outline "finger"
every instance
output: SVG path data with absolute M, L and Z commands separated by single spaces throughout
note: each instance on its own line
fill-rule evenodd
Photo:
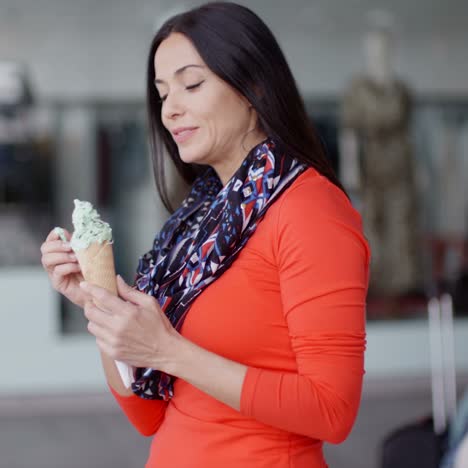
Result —
M 76 273 L 80 272 L 81 270 L 80 265 L 77 263 L 67 263 L 65 264 L 59 265 L 54 268 L 53 274 L 57 276 L 65 276 L 69 274 Z
M 100 351 L 110 358 L 115 360 L 118 359 L 118 355 L 113 348 L 109 345 L 103 340 L 96 338 L 96 343 Z
M 93 298 L 94 302 L 99 304 L 101 309 L 102 308 L 114 314 L 123 313 L 128 308 L 128 304 L 123 301 L 117 296 L 114 295 L 110 292 L 104 288 L 98 286 L 88 282 L 81 282 L 80 287 Z
M 104 328 L 93 322 L 89 322 L 87 326 L 88 332 L 94 336 L 95 336 L 98 348 L 108 356 L 114 358 L 112 359 L 117 359 L 119 351 L 119 347 L 118 342 L 114 335 L 110 332 Z
M 72 235 L 71 234 L 68 230 L 64 229 L 63 230 L 64 233 L 66 238 L 67 238 L 68 242 L 72 241 L 71 240 Z
M 64 259 L 60 261 L 57 263 L 53 261 L 49 261 L 51 260 L 46 257 L 41 258 L 41 262 L 45 270 L 50 274 L 54 274 L 58 277 L 56 270 L 59 266 L 64 265 L 70 265 L 68 264 L 78 265 L 78 263 L 69 259 Z M 77 271 L 77 272 L 82 270 L 79 269 L 75 270 Z M 61 272 L 59 269 L 58 273 L 61 274 Z
M 75 257 L 74 254 L 62 253 L 50 253 L 43 255 L 41 260 L 44 267 L 51 268 L 61 264 L 73 263 L 77 263 L 76 255 Z
M 84 309 L 84 314 L 87 319 L 101 327 L 108 329 L 112 328 L 113 323 L 112 319 L 113 315 L 107 311 L 101 309 L 97 307 L 91 302 L 86 302 Z
M 49 233 L 46 239 L 46 242 L 59 239 L 59 235 L 55 232 L 55 228 L 49 232 Z
M 55 228 L 49 232 L 49 233 L 46 239 L 46 242 L 53 240 L 57 240 L 61 238 L 60 237 L 55 230 Z M 63 229 L 65 236 L 66 237 L 69 242 L 71 238 L 71 234 L 65 229 Z
M 144 307 L 151 307 L 155 298 L 134 288 L 127 284 L 120 275 L 117 275 L 117 283 L 118 293 L 121 298 L 126 301 Z
M 105 328 L 98 325 L 97 323 L 90 321 L 87 325 L 88 332 L 97 338 L 96 339 L 104 343 L 109 347 L 115 344 L 115 340 L 111 332 L 110 332 Z
M 52 240 L 54 241 L 49 241 L 42 244 L 40 249 L 43 254 L 53 252 L 61 252 L 65 251 L 70 252 L 72 251 L 71 245 L 63 242 L 64 241 L 58 240 Z

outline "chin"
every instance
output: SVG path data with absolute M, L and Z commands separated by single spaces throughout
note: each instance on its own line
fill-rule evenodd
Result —
M 207 164 L 206 161 L 205 152 L 199 149 L 195 148 L 179 148 L 179 154 L 182 161 L 187 164 L 193 164 L 191 163 L 200 164 Z

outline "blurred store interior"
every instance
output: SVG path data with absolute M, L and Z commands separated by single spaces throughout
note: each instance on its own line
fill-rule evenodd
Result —
M 168 215 L 156 193 L 148 151 L 144 96 L 146 59 L 152 35 L 167 17 L 203 2 L 158 0 L 0 0 L 0 349 L 3 363 L 0 375 L 0 468 L 143 467 L 149 441 L 134 432 L 107 392 L 95 343 L 88 333 L 82 311 L 56 294 L 40 264 L 40 246 L 52 228 L 59 225 L 72 231 L 73 199 L 90 200 L 113 227 L 116 270 L 131 283 L 139 256 L 150 249 L 154 236 Z M 308 110 L 337 173 L 360 213 L 374 254 L 367 308 L 368 336 L 363 404 L 354 430 L 345 444 L 327 447 L 328 462 L 332 468 L 378 468 L 382 440 L 391 429 L 431 412 L 430 359 L 426 301 L 433 295 L 449 291 L 454 303 L 455 357 L 459 399 L 468 384 L 468 128 L 468 2 L 461 0 L 395 0 L 386 3 L 369 0 L 253 0 L 239 2 L 255 10 L 274 31 L 295 75 Z M 177 201 L 186 190 L 170 171 L 170 188 Z

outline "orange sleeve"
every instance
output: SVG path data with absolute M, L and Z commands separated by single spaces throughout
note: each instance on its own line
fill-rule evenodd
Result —
M 279 271 L 281 297 L 292 349 L 296 357 L 297 373 L 249 367 L 244 382 L 241 397 L 241 412 L 261 422 L 292 432 L 337 444 L 347 438 L 356 417 L 360 401 L 364 371 L 365 331 L 365 314 L 370 252 L 367 242 L 362 233 L 361 218 L 342 191 L 322 176 L 302 181 L 279 200 L 278 221 L 274 249 Z
M 127 417 L 134 427 L 144 436 L 150 436 L 156 433 L 164 418 L 166 408 L 168 403 L 162 400 L 149 400 L 143 399 L 136 395 L 126 396 L 119 395 L 110 385 L 108 385 L 111 392 Z

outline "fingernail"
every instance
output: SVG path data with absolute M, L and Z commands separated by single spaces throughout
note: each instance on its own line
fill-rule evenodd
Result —
M 80 287 L 83 289 L 87 289 L 88 285 L 89 284 L 85 281 L 81 282 L 80 283 Z
M 72 260 L 76 260 L 77 258 L 75 254 L 69 254 L 69 258 Z

